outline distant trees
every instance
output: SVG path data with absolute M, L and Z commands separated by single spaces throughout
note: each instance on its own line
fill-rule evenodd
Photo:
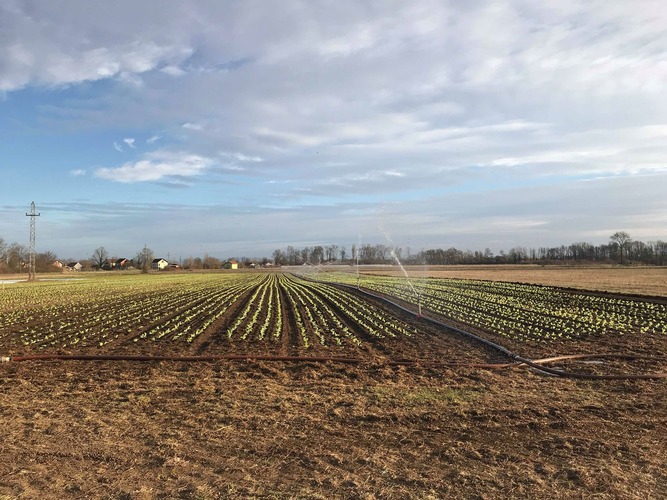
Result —
M 501 249 L 496 255 L 488 247 L 483 251 L 462 250 L 452 247 L 445 249 L 439 248 L 422 250 L 403 257 L 402 248 L 376 244 L 352 244 L 350 253 L 343 247 L 332 245 L 309 247 L 298 249 L 290 245 L 284 250 L 278 249 L 273 252 L 273 262 L 277 265 L 290 265 L 315 264 L 336 261 L 349 264 L 395 264 L 395 256 L 404 264 L 441 265 L 470 264 L 512 264 L 531 263 L 544 264 L 575 263 L 609 263 L 653 265 L 667 265 L 667 243 L 660 240 L 646 243 L 633 240 L 626 231 L 618 231 L 611 236 L 609 244 L 594 245 L 587 242 L 580 242 L 552 247 L 529 248 L 517 246 L 506 251 Z M 318 260 L 322 257 L 321 249 L 324 249 L 324 260 Z
M 662 240 L 645 242 L 633 240 L 627 231 L 617 231 L 609 237 L 609 243 L 596 245 L 586 242 L 577 242 L 567 245 L 531 248 L 516 246 L 506 251 L 502 249 L 496 254 L 488 248 L 483 251 L 460 250 L 454 247 L 423 249 L 417 252 L 403 252 L 402 247 L 379 244 L 369 244 L 353 243 L 349 248 L 335 244 L 317 245 L 300 248 L 291 245 L 283 249 L 273 250 L 272 259 L 235 259 L 244 267 L 251 267 L 251 263 L 272 261 L 273 265 L 323 265 L 328 263 L 363 264 L 396 264 L 396 257 L 404 264 L 441 265 L 496 264 L 514 264 L 531 263 L 545 265 L 552 264 L 599 263 L 627 265 L 644 265 L 667 266 L 667 242 Z M 29 259 L 28 247 L 17 243 L 9 243 L 0 237 L 0 273 L 26 273 L 26 264 Z M 222 267 L 222 260 L 207 254 L 203 258 L 190 256 L 179 262 L 184 269 L 218 269 Z M 95 249 L 89 260 L 79 260 L 86 268 L 110 269 L 113 265 L 111 256 L 103 245 Z M 145 245 L 132 261 L 133 266 L 147 273 L 150 269 L 155 253 Z M 36 268 L 39 273 L 59 270 L 52 265 L 57 258 L 53 252 L 46 251 L 36 254 Z
M 272 257 L 274 265 L 278 265 L 278 266 L 287 264 L 287 260 L 285 252 L 279 249 L 277 249 L 273 252 Z
M 222 261 L 219 259 L 206 254 L 203 259 L 202 264 L 203 269 L 220 269 L 222 266 Z
M 59 271 L 60 269 L 54 267 L 54 263 L 57 259 L 57 256 L 53 252 L 48 251 L 41 253 L 37 253 L 35 257 L 35 266 L 36 272 L 42 273 L 47 272 Z
M 6 268 L 8 272 L 15 273 L 23 272 L 23 264 L 28 261 L 29 255 L 29 251 L 27 247 L 18 243 L 12 243 L 5 248 L 4 260 L 6 263 Z
M 624 231 L 619 231 L 610 236 L 610 242 L 619 249 L 620 253 L 620 264 L 623 265 L 623 259 L 624 251 L 627 251 L 627 247 L 632 243 L 632 239 L 628 233 Z

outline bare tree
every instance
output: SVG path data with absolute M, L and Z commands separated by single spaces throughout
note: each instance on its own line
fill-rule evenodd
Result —
M 16 243 L 12 243 L 6 248 L 5 256 L 7 267 L 10 272 L 21 272 L 23 264 L 27 261 L 29 255 L 28 248 L 23 245 Z
M 318 245 L 312 248 L 311 255 L 311 259 L 313 264 L 320 264 L 324 259 L 325 261 L 324 249 L 322 246 Z
M 610 237 L 611 243 L 615 245 L 619 248 L 620 254 L 620 264 L 623 265 L 623 258 L 624 250 L 626 250 L 632 242 L 630 235 L 624 231 L 619 231 L 615 233 Z
M 100 269 L 104 268 L 108 263 L 108 259 L 109 255 L 106 249 L 102 246 L 95 249 L 91 257 L 91 261 L 93 262 L 93 265 Z
M 285 253 L 282 250 L 278 249 L 273 252 L 273 259 L 274 265 L 279 266 L 283 265 L 285 263 L 286 259 Z
M 331 261 L 337 260 L 338 256 L 338 245 L 332 244 L 325 246 L 325 248 L 326 260 L 330 262 Z
M 54 262 L 56 261 L 57 257 L 55 253 L 48 251 L 44 252 L 36 255 L 36 272 L 48 272 L 59 271 L 62 269 L 59 269 L 54 266 Z
M 137 268 L 141 269 L 142 273 L 147 273 L 151 266 L 154 255 L 151 249 L 144 246 L 143 249 L 138 252 L 135 258 L 135 263 Z
M 206 269 L 217 269 L 221 268 L 222 264 L 222 262 L 217 258 L 210 256 L 206 253 L 203 260 L 203 268 Z

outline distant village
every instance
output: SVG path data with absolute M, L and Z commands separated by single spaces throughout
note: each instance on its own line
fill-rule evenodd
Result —
M 145 272 L 150 271 L 205 270 L 222 269 L 251 269 L 259 267 L 272 267 L 273 263 L 268 259 L 231 258 L 224 260 L 207 255 L 203 257 L 189 257 L 177 260 L 155 256 L 152 250 L 145 247 L 133 258 L 111 256 L 104 247 L 98 247 L 88 259 L 60 259 L 51 251 L 35 253 L 35 271 L 39 273 L 56 272 L 115 271 L 141 270 Z M 29 266 L 30 258 L 29 252 L 26 246 L 15 243 L 7 245 L 0 237 L 0 273 L 10 274 L 26 272 Z
M 80 261 L 64 262 L 57 259 L 50 264 L 55 270 L 68 271 L 84 271 L 88 270 L 97 271 L 120 271 L 142 269 L 149 269 L 155 271 L 163 271 L 187 269 L 228 269 L 232 270 L 242 268 L 254 268 L 259 267 L 257 263 L 249 261 L 241 263 L 232 259 L 224 261 L 214 262 L 188 262 L 185 266 L 176 262 L 170 262 L 163 258 L 155 258 L 150 261 L 149 266 L 145 266 L 130 259 L 124 258 L 117 258 L 119 259 L 107 260 L 100 265 L 89 260 Z M 264 267 L 271 267 L 273 263 L 268 262 L 260 264 Z

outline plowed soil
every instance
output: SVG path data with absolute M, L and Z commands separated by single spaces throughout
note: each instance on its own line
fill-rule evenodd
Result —
M 528 371 L 488 371 L 350 366 L 331 364 L 246 362 L 194 363 L 70 362 L 10 362 L 0 367 L 0 409 L 3 437 L 0 458 L 0 494 L 10 498 L 548 498 L 662 498 L 667 492 L 667 432 L 667 384 L 663 381 L 621 382 L 575 381 L 538 375 Z

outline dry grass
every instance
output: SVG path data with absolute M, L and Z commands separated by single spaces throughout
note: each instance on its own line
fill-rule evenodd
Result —
M 627 294 L 667 297 L 667 268 L 663 267 L 581 267 L 518 265 L 480 265 L 478 266 L 410 266 L 406 268 L 408 276 L 416 277 L 462 278 L 535 284 Z M 366 268 L 363 272 L 367 274 L 376 274 L 404 276 L 403 272 L 395 267 L 378 269 Z
M 3 365 L 0 386 L 3 438 L 0 465 L 0 497 L 17 498 L 348 498 L 660 498 L 667 492 L 667 473 L 663 465 L 667 450 L 667 386 L 664 382 L 610 383 L 563 380 L 542 377 L 526 372 L 447 372 L 330 365 L 247 363 L 223 364 L 28 362 Z

